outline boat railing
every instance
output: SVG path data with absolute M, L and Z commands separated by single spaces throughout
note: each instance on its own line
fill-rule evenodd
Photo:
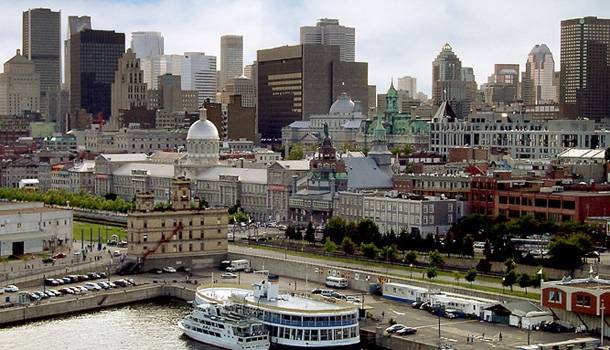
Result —
M 358 323 L 357 319 L 346 320 L 330 321 L 303 321 L 287 320 L 277 317 L 273 317 L 266 315 L 264 317 L 264 321 L 276 324 L 291 326 L 300 327 L 324 327 L 347 326 L 354 325 Z

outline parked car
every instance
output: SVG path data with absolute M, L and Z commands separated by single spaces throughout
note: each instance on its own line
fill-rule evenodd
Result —
M 66 284 L 72 283 L 72 282 L 71 278 L 67 277 L 63 277 L 62 279 L 65 285 Z
M 77 287 L 80 292 L 80 294 L 84 294 L 88 293 L 89 290 L 83 286 L 77 286 L 76 289 Z
M 425 303 L 421 301 L 416 301 L 412 303 L 411 304 L 412 308 L 418 309 L 422 308 L 420 307 Z
M 540 325 L 541 330 L 554 333 L 573 332 L 575 331 L 575 327 L 571 324 L 567 322 L 557 321 L 553 321 L 555 322 L 548 323 L 544 323 Z
M 97 274 L 101 277 L 99 278 L 107 278 L 107 274 L 104 272 L 100 272 Z
M 175 273 L 177 272 L 176 269 L 170 266 L 169 266 L 162 268 L 163 272 L 168 273 Z
M 60 252 L 52 256 L 53 259 L 62 259 L 66 257 L 66 254 L 62 252 Z
M 400 335 L 400 336 L 416 334 L 417 330 L 416 328 L 410 327 L 405 327 L 395 332 L 396 335 Z
M 104 281 L 96 283 L 101 287 L 101 288 L 107 290 L 105 289 L 110 289 L 110 285 L 106 282 L 102 282 Z
M 179 272 L 185 272 L 187 273 L 191 271 L 191 269 L 189 267 L 181 266 L 176 269 Z
M 5 291 L 11 293 L 18 292 L 19 290 L 19 288 L 17 286 L 13 285 L 7 285 L 4 289 Z
M 231 279 L 239 277 L 237 276 L 239 275 L 230 272 L 226 272 L 221 274 L 221 278 L 227 279 Z
M 31 292 L 29 293 L 28 294 L 28 295 L 31 301 L 38 301 L 42 298 L 36 294 Z
M 106 282 L 110 287 L 111 288 L 117 288 L 117 285 L 115 283 L 108 281 L 110 282 Z
M 89 290 L 101 290 L 102 288 L 101 286 L 96 283 L 92 282 L 88 282 L 84 284 L 84 287 Z
M 121 256 L 121 252 L 117 250 L 116 250 L 111 254 L 115 257 L 119 257 Z
M 66 294 L 75 294 L 73 290 L 71 288 L 65 287 L 67 288 L 63 288 L 59 290 L 61 293 L 65 295 Z
M 43 292 L 49 297 L 54 297 L 56 296 L 55 293 L 49 290 L 45 291 L 47 292 Z
M 56 260 L 51 257 L 49 257 L 44 259 L 41 261 L 45 264 L 52 263 Z
M 398 331 L 402 329 L 406 328 L 406 326 L 402 324 L 395 324 L 388 327 L 387 327 L 385 331 L 390 334 L 396 333 Z
M 452 319 L 457 318 L 458 315 L 456 310 L 451 309 L 447 309 L 443 312 L 442 316 L 446 318 Z
M 323 289 L 317 288 L 315 288 L 311 290 L 311 293 L 314 294 L 321 294 L 322 290 Z
M 119 280 L 114 281 L 114 285 L 115 284 L 121 287 L 126 287 L 130 284 L 128 282 L 123 279 L 119 279 Z

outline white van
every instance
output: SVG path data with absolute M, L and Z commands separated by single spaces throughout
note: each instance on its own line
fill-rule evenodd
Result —
M 341 288 L 341 289 L 349 287 L 348 286 L 348 280 L 344 278 L 331 276 L 327 276 L 326 280 L 325 281 L 325 285 L 328 287 Z
M 225 269 L 225 271 L 229 272 L 233 272 L 244 271 L 250 268 L 250 264 L 249 260 L 245 259 L 241 259 L 239 260 L 235 260 L 231 261 L 230 266 Z

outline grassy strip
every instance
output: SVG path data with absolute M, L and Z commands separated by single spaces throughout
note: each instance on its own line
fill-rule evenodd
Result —
M 380 262 L 366 262 L 366 266 L 372 266 L 382 268 L 388 268 L 401 270 L 409 273 L 409 275 L 395 275 L 389 274 L 390 277 L 405 278 L 410 278 L 411 270 L 413 273 L 413 280 L 458 287 L 497 294 L 538 300 L 540 296 L 539 293 L 526 292 L 516 290 L 510 291 L 510 288 L 495 287 L 450 281 L 436 279 L 432 280 L 418 276 L 425 273 L 426 269 L 412 267 L 414 268 L 396 265 L 391 265 Z M 288 255 L 295 256 L 299 256 L 336 262 L 340 262 L 358 264 L 360 261 L 347 258 L 348 257 L 340 257 L 321 255 L 311 253 L 288 250 Z M 501 286 L 501 279 L 489 276 L 477 276 L 477 280 L 483 280 L 497 283 Z M 262 249 L 282 253 L 286 253 L 285 249 L 265 246 L 256 246 L 257 249 Z M 453 272 L 438 271 L 438 275 L 453 277 Z M 229 243 L 245 247 L 249 246 L 242 243 L 233 242 Z
M 73 221 L 73 238 L 79 241 L 83 238 L 87 243 L 91 238 L 91 232 L 93 232 L 92 237 L 94 242 L 98 242 L 98 231 L 100 234 L 102 243 L 106 243 L 114 234 L 118 235 L 120 240 L 126 240 L 127 236 L 125 228 L 117 226 L 104 225 L 77 221 Z

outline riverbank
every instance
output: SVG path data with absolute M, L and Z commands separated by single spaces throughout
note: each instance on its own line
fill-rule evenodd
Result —
M 195 298 L 196 285 L 170 284 L 150 283 L 122 289 L 116 289 L 83 295 L 55 299 L 40 303 L 34 303 L 27 305 L 10 307 L 0 310 L 0 327 L 5 327 L 11 325 L 58 316 L 99 310 L 105 308 L 135 303 L 160 298 L 169 298 L 184 301 L 191 301 Z

